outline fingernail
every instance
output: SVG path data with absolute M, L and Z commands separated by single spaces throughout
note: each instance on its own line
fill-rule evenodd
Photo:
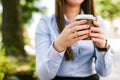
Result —
M 91 33 L 91 30 L 89 30 L 89 33 Z
M 83 20 L 83 22 L 88 22 L 85 20 Z

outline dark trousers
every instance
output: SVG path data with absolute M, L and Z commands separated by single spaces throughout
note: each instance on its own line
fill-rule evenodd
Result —
M 53 79 L 51 80 L 100 80 L 98 75 L 96 74 L 86 77 L 61 77 L 57 76 Z

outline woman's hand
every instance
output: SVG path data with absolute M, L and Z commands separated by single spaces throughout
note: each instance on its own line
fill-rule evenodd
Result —
M 98 22 L 94 21 L 93 20 L 93 25 L 94 23 L 95 27 L 91 27 L 91 31 L 90 36 L 93 41 L 94 41 L 95 45 L 99 48 L 106 48 L 106 39 L 105 39 L 103 30 L 100 28 L 100 24 Z
M 72 23 L 69 25 L 67 25 L 57 38 L 54 43 L 54 48 L 59 52 L 63 51 L 65 49 L 73 44 L 78 41 L 88 37 L 90 32 L 89 28 L 91 27 L 88 25 L 86 25 L 87 21 L 86 20 L 82 20 L 80 21 L 76 21 Z

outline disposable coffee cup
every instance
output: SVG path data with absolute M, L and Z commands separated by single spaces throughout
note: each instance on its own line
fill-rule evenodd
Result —
M 94 26 L 92 22 L 93 22 L 94 19 L 95 21 L 95 17 L 93 15 L 87 14 L 83 14 L 85 15 L 79 15 L 75 17 L 75 20 L 78 21 L 83 20 L 87 20 L 87 24 L 91 26 L 89 27 L 93 27 Z M 85 40 L 90 40 L 91 39 L 90 36 L 84 39 Z

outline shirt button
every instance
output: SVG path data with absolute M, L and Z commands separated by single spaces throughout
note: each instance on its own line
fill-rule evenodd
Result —
M 60 62 L 60 58 L 57 58 L 56 61 L 58 64 Z
M 57 70 L 56 69 L 56 67 L 53 67 L 53 71 Z

